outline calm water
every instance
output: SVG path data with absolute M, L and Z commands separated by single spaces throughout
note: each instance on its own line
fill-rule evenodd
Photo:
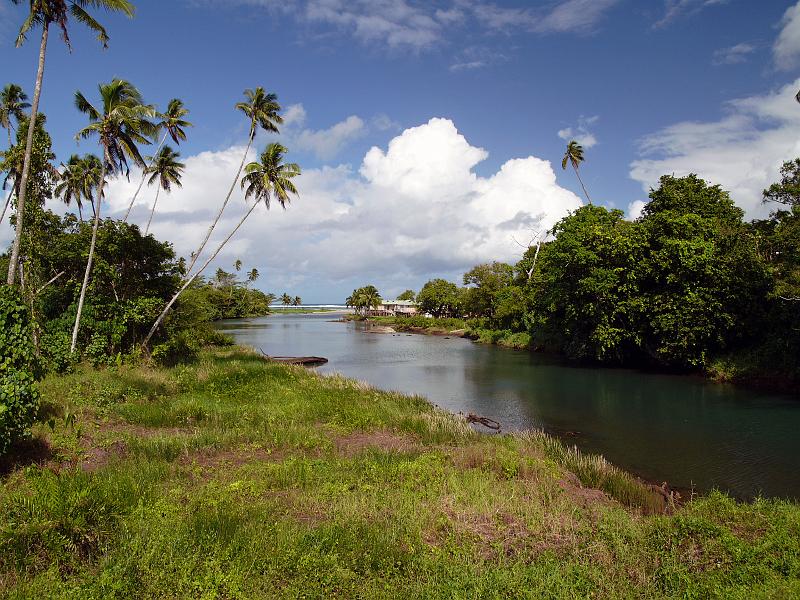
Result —
M 260 348 L 269 355 L 328 357 L 330 363 L 318 369 L 364 380 L 380 388 L 424 395 L 434 404 L 453 412 L 472 412 L 501 421 L 504 431 L 538 427 L 565 437 L 585 450 L 604 454 L 611 461 L 652 481 L 666 481 L 676 487 L 705 491 L 717 487 L 743 499 L 758 495 L 800 498 L 800 400 L 792 397 L 756 392 L 708 382 L 700 378 L 642 373 L 630 370 L 574 367 L 548 356 L 481 345 L 462 339 L 416 335 L 368 333 L 362 324 L 332 322 L 335 316 L 323 314 L 285 315 L 222 322 L 219 327 L 242 344 Z

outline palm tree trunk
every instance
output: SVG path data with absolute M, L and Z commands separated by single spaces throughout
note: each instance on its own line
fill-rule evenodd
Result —
M 577 167 L 574 167 L 575 172 L 578 179 L 585 195 L 587 198 L 589 205 L 592 205 L 592 202 L 584 185 L 580 176 L 579 171 Z
M 239 168 L 225 200 L 222 205 L 210 227 L 203 241 L 195 253 L 186 272 L 191 272 L 191 271 L 208 241 L 213 231 L 222 215 L 225 208 L 228 203 L 238 181 L 245 164 L 246 158 L 255 136 L 255 128 L 252 127 L 248 143 Z
M 181 288 L 174 295 L 160 314 L 142 344 L 145 348 L 150 340 L 161 324 L 171 308 L 178 298 L 191 284 L 208 266 L 212 262 L 227 243 L 235 234 L 259 203 L 256 201 L 231 232 L 206 261 L 192 276 L 188 278 Z
M 92 234 L 87 263 L 78 303 L 76 318 L 73 330 L 71 344 L 71 352 L 75 352 L 82 311 L 90 277 L 93 261 L 95 247 L 99 224 L 103 194 L 103 190 L 101 186 L 98 196 L 97 208 L 96 208 Z M 104 147 L 104 160 L 101 172 L 101 181 L 104 181 L 106 173 L 106 166 L 110 161 L 107 148 Z
M 6 199 L 2 213 L 0 215 L 0 223 L 2 223 L 2 221 L 8 208 L 13 191 L 13 189 L 8 195 Z
M 43 26 L 36 80 L 28 128 L 25 152 L 17 208 L 16 233 L 13 245 L 9 264 L 7 282 L 8 286 L 14 284 L 20 249 L 23 227 L 24 211 L 31 158 L 34 133 L 42 85 L 49 28 L 46 22 Z
M 152 159 L 145 167 L 143 170 L 142 177 L 139 185 L 133 197 L 130 202 L 129 206 L 123 219 L 123 223 L 127 222 L 129 215 L 137 197 L 141 190 L 146 178 L 147 170 L 153 162 Z M 155 157 L 162 148 L 167 136 L 166 131 L 160 142 L 153 156 L 153 161 Z
M 146 228 L 145 232 L 145 236 L 148 234 L 156 206 L 161 187 L 160 185 L 157 185 L 157 191 Z
M 79 219 L 81 223 L 83 222 L 82 211 L 82 207 L 80 203 L 78 203 L 77 206 L 79 214 Z

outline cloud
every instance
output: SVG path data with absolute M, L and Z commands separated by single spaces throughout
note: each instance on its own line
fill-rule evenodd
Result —
M 398 134 L 385 148 L 373 147 L 366 153 L 358 171 L 347 165 L 306 170 L 297 182 L 301 195 L 286 209 L 256 210 L 228 249 L 224 250 L 216 263 L 224 267 L 238 258 L 266 273 L 262 285 L 269 290 L 314 285 L 337 290 L 351 280 L 401 288 L 417 285 L 434 276 L 460 273 L 477 263 L 494 260 L 516 261 L 523 251 L 514 240 L 529 240 L 530 230 L 550 227 L 568 212 L 582 205 L 578 196 L 558 186 L 551 163 L 533 156 L 508 160 L 492 176 L 480 177 L 473 170 L 489 153 L 468 143 L 449 119 L 436 118 Z M 187 256 L 202 237 L 239 164 L 243 148 L 235 147 L 219 152 L 206 152 L 187 158 L 183 187 L 161 195 L 152 230 L 159 239 L 171 239 L 180 255 Z M 139 181 L 134 172 L 130 182 L 118 178 L 109 186 L 110 212 L 119 217 Z M 238 186 L 215 235 L 217 241 L 232 228 L 246 208 Z M 133 214 L 133 222 L 145 222 L 153 193 L 150 188 L 141 195 Z
M 793 68 L 798 65 L 798 59 L 800 59 L 800 2 L 791 7 L 785 12 L 781 23 L 782 27 L 781 31 L 773 47 L 773 53 L 776 65 L 779 69 L 788 70 Z
M 748 43 L 740 43 L 733 46 L 716 50 L 713 55 L 712 62 L 715 66 L 739 64 L 746 62 L 749 56 L 758 49 L 755 45 Z
M 645 206 L 648 202 L 641 200 L 635 200 L 628 205 L 626 213 L 628 220 L 634 220 L 640 217 Z
M 333 25 L 351 33 L 359 40 L 366 43 L 382 42 L 392 49 L 409 48 L 419 50 L 433 46 L 439 41 L 442 27 L 442 23 L 438 20 L 436 12 L 426 8 L 414 6 L 404 0 L 307 0 L 304 16 L 308 21 Z M 440 13 L 439 18 L 451 19 L 450 14 Z
M 555 7 L 547 14 L 541 20 L 536 28 L 537 31 L 548 32 L 584 31 L 593 28 L 604 16 L 608 10 L 617 4 L 619 0 L 566 0 Z
M 369 45 L 382 45 L 393 51 L 410 50 L 414 52 L 422 52 L 447 44 L 453 32 L 471 25 L 482 31 L 494 32 L 559 33 L 592 31 L 609 10 L 623 0 L 558 0 L 548 3 L 547 8 L 518 8 L 502 6 L 486 1 L 453 0 L 435 3 L 416 0 L 293 0 L 285 2 L 278 0 L 228 0 L 225 4 L 262 7 L 274 14 L 285 15 L 305 24 L 330 27 L 352 36 L 360 42 Z M 480 59 L 457 60 L 466 68 L 479 66 Z M 191 4 L 201 6 L 217 6 L 209 0 L 184 0 Z
M 588 127 L 596 122 L 599 118 L 598 116 L 586 117 L 580 116 L 576 127 L 569 127 L 562 129 L 557 132 L 558 137 L 566 141 L 574 140 L 587 149 L 597 145 L 598 141 L 595 135 L 589 131 Z
M 645 190 L 657 186 L 659 177 L 664 174 L 684 175 L 693 173 L 731 192 L 733 200 L 752 218 L 765 215 L 771 208 L 761 204 L 761 191 L 777 179 L 779 168 L 784 161 L 800 156 L 800 110 L 794 97 L 800 84 L 799 79 L 771 93 L 735 100 L 727 103 L 725 116 L 718 121 L 706 122 L 683 122 L 672 125 L 645 138 L 640 145 L 641 154 L 655 156 L 634 161 L 631 165 L 630 176 L 635 180 L 641 182 Z
M 618 4 L 620 0 L 563 0 L 545 11 L 529 8 L 505 7 L 492 3 L 478 2 L 471 6 L 477 21 L 491 30 L 505 31 L 522 30 L 539 33 L 566 32 L 583 32 L 592 29 L 599 23 L 609 9 Z
M 292 104 L 286 109 L 279 139 L 291 150 L 314 153 L 319 159 L 326 161 L 335 157 L 348 143 L 365 135 L 369 128 L 360 117 L 352 115 L 326 129 L 316 130 L 304 127 L 307 117 L 306 110 L 302 104 Z M 377 123 L 381 125 L 387 124 L 384 119 L 377 118 Z M 267 136 L 273 138 L 277 136 Z
M 456 60 L 448 69 L 453 72 L 468 71 L 483 68 L 505 62 L 509 59 L 505 54 L 491 49 L 484 46 L 471 46 L 458 53 Z
M 697 13 L 705 8 L 710 6 L 726 4 L 729 0 L 665 0 L 665 12 L 663 17 L 652 26 L 656 28 L 664 27 L 681 16 L 686 15 L 692 15 Z
M 312 152 L 322 160 L 329 160 L 337 155 L 340 150 L 349 142 L 365 135 L 367 129 L 363 120 L 357 116 L 353 115 L 327 129 L 315 130 L 305 129 L 290 137 L 289 143 L 298 150 Z

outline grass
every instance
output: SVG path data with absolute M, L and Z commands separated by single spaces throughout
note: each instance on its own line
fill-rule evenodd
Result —
M 438 411 L 420 398 L 387 393 L 341 377 L 323 378 L 300 368 L 268 363 L 249 351 L 233 349 L 205 351 L 197 364 L 169 369 L 126 367 L 98 371 L 87 368 L 41 383 L 48 423 L 35 426 L 39 445 L 50 449 L 34 462 L 7 470 L 0 484 L 0 596 L 11 598 L 540 598 L 664 598 L 784 598 L 800 596 L 800 506 L 772 499 L 740 504 L 717 492 L 664 512 L 649 489 L 599 457 L 586 456 L 541 433 L 497 436 L 478 435 L 462 420 Z
M 469 338 L 480 343 L 495 345 L 516 349 L 529 349 L 531 345 L 530 335 L 526 332 L 519 332 L 515 333 L 509 330 L 500 330 L 488 329 L 476 326 L 477 321 L 458 318 L 436 318 L 419 315 L 399 317 L 369 317 L 369 320 L 384 325 L 391 326 L 398 331 L 409 331 L 439 335 L 454 334 Z

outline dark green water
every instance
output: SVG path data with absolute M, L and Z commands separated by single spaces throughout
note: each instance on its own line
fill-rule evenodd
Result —
M 285 315 L 222 322 L 219 327 L 241 344 L 263 349 L 267 354 L 290 356 L 314 355 L 327 357 L 330 362 L 318 370 L 338 373 L 368 382 L 380 388 L 423 395 L 436 405 L 453 412 L 472 412 L 501 421 L 504 430 L 540 428 L 565 438 L 583 450 L 600 453 L 618 465 L 651 481 L 667 481 L 674 487 L 706 491 L 716 487 L 744 499 L 759 495 L 800 499 L 800 399 L 717 384 L 696 377 L 650 374 L 629 370 L 574 367 L 552 357 L 476 344 L 467 340 L 417 335 L 367 333 L 361 324 L 332 322 L 331 314 Z

